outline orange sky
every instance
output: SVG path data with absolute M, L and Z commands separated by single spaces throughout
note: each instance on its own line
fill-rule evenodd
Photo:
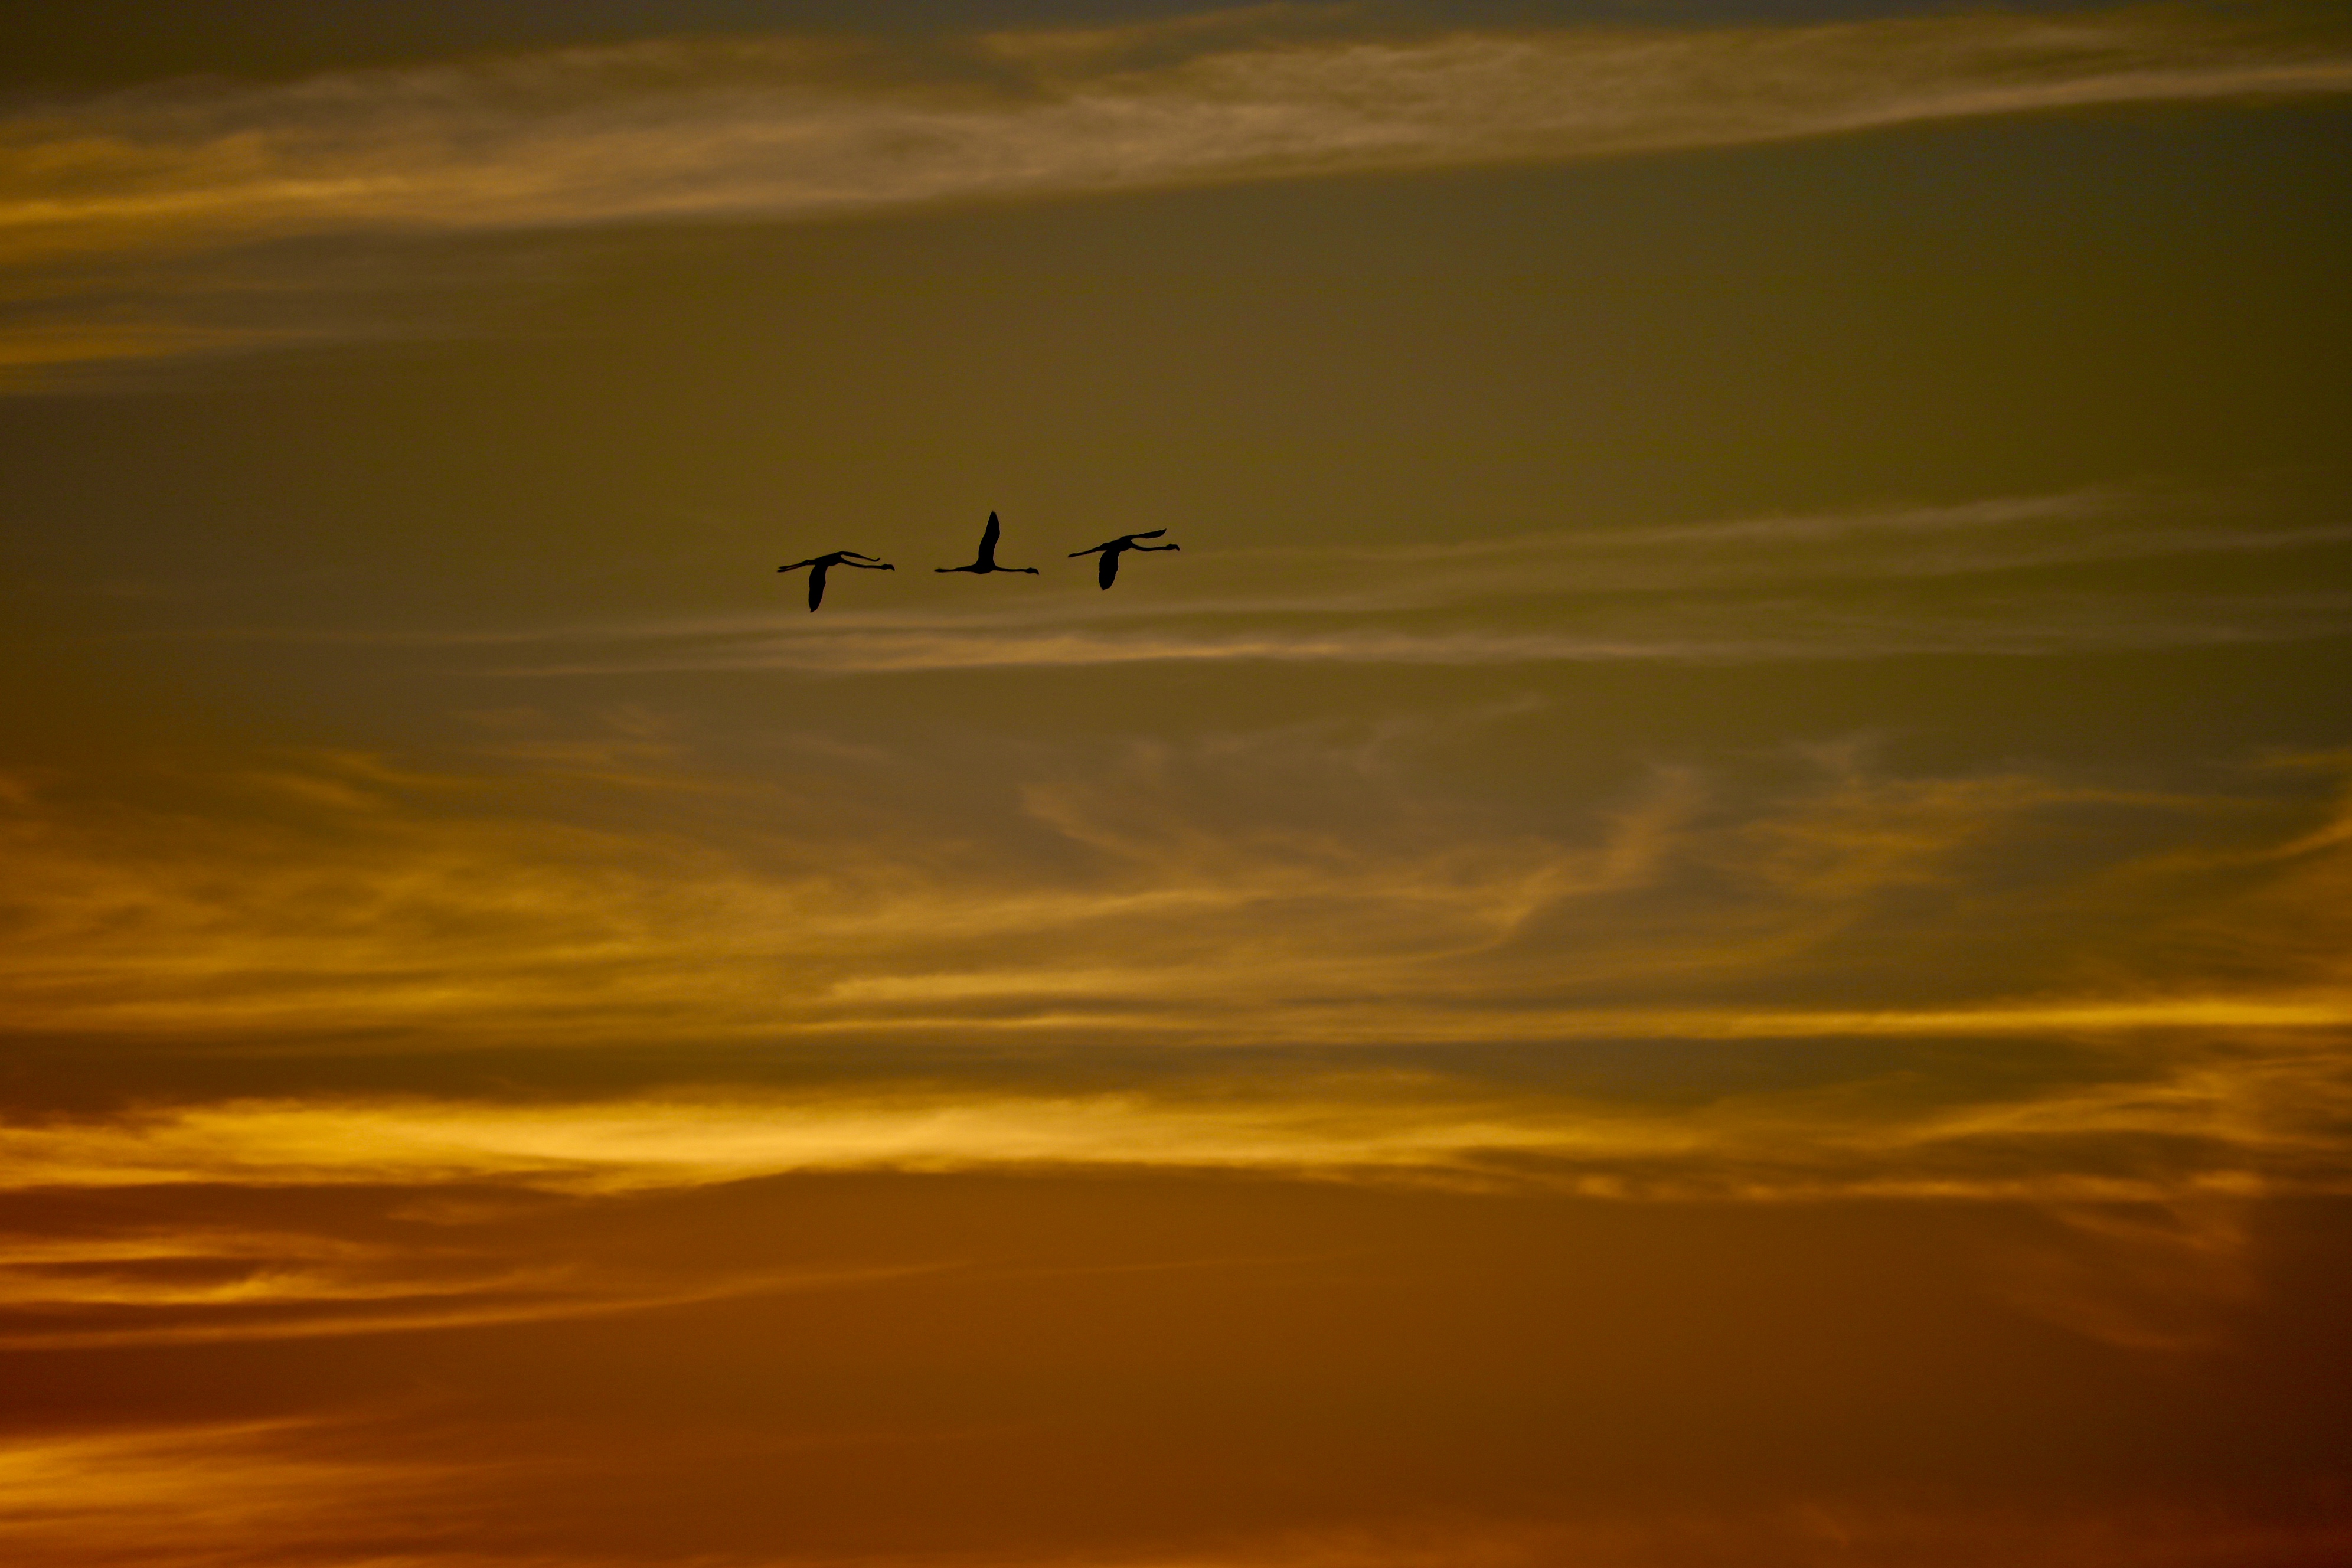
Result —
M 1765 3 L 1183 7 L 1100 0 L 844 7 L 821 0 L 68 7 L 26 34 L 0 110 L 0 1557 L 79 1568 L 1701 1568 L 1705 1565 L 2313 1565 L 2350 1556 L 2352 742 L 2340 692 L 2352 598 L 2344 459 L 2352 31 L 2323 6 Z M 898 569 L 836 573 L 817 615 L 778 564 L 848 548 Z M 1108 593 L 1085 546 L 1159 528 L 1181 552 L 1130 556 Z M 995 510 L 1013 576 L 948 575 Z

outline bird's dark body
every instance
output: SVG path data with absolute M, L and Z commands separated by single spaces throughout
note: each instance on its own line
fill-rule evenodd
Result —
M 778 572 L 789 572 L 804 566 L 811 568 L 808 599 L 808 610 L 814 612 L 822 602 L 826 586 L 827 574 L 834 565 L 847 565 L 866 569 L 894 571 L 895 566 L 853 551 L 840 551 L 779 567 Z
M 1120 555 L 1129 550 L 1150 552 L 1180 550 L 1180 546 L 1173 543 L 1159 546 L 1138 544 L 1139 540 L 1159 538 L 1166 532 L 1164 529 L 1123 536 L 1084 551 L 1071 552 L 1071 558 L 1099 552 L 1101 556 L 1098 571 L 1098 586 L 1107 591 L 1116 581 Z
M 1020 568 L 999 565 L 994 559 L 995 550 L 1003 531 L 997 514 L 992 511 L 988 518 L 975 562 L 961 566 L 934 569 L 939 573 L 967 573 L 976 574 L 997 573 L 1018 573 L 1036 575 L 1040 570 L 1034 567 Z

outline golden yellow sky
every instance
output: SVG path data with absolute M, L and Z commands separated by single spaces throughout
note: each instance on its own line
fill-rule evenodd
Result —
M 0 1557 L 64 1568 L 1593 1568 L 2330 1563 L 2352 1553 L 2352 729 L 2347 729 L 2352 26 L 2326 5 L 1948 6 L 1824 0 L 1184 7 L 1110 0 L 171 5 L 106 0 L 44 18 L 0 81 Z M 835 573 L 820 613 L 779 564 L 849 548 L 898 570 Z M 1087 545 L 1160 528 L 1181 552 L 1131 556 L 1105 593 Z M 992 510 L 1016 576 L 950 575 Z

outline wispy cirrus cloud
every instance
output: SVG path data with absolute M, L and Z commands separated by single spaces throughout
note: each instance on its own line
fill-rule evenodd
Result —
M 1412 755 L 1445 728 L 1422 724 L 1372 741 L 1290 730 L 1024 764 L 1002 820 L 982 842 L 914 806 L 835 811 L 824 843 L 795 831 L 806 804 L 666 767 L 724 809 L 705 836 L 566 822 L 524 809 L 486 810 L 461 782 L 325 756 L 243 784 L 257 816 L 220 816 L 197 834 L 180 815 L 24 803 L 3 822 L 15 866 L 1 976 L 13 1028 L 30 1036 L 248 1040 L 337 1031 L 415 1039 L 622 1041 L 657 1025 L 669 1037 L 1127 1036 L 1171 1043 L 1866 1036 L 2322 1026 L 2346 1016 L 2336 904 L 2348 860 L 2325 801 L 2126 793 L 2014 772 L 1949 779 L 1884 777 L 1829 756 L 1811 783 L 1763 789 L 1665 769 L 1578 827 L 1483 825 L 1411 781 Z M 2054 822 L 2105 822 L 2098 855 L 2042 868 L 2028 849 Z M 548 789 L 576 804 L 598 775 L 526 761 Z M 1917 890 L 1982 885 L 1999 899 L 1921 906 Z M 2210 837 L 2249 819 L 2272 823 L 2269 838 L 2223 847 Z M 647 786 L 640 773 L 603 785 L 625 814 Z
M 2078 1058 L 2068 1080 L 1998 1089 L 1927 1089 L 1912 1064 L 1838 1082 L 1717 1092 L 1696 1105 L 1494 1086 L 1468 1078 L 1389 1068 L 1320 1072 L 1276 1091 L 1212 1078 L 1111 1094 L 1043 1094 L 963 1084 L 950 1090 L 855 1089 L 660 1094 L 547 1106 L 421 1098 L 217 1102 L 131 1118 L 78 1119 L 15 1129 L 0 1186 L 82 1190 L 168 1185 L 513 1187 L 583 1196 L 699 1187 L 788 1174 L 1064 1169 L 1152 1169 L 1541 1190 L 1613 1199 L 1794 1200 L 1885 1197 L 2077 1203 L 2170 1203 L 2352 1191 L 2352 1091 L 2323 1036 L 2188 1029 L 2170 1046 L 2150 1044 L 2144 1023 L 2130 1068 L 2094 1077 Z M 580 1288 L 535 1299 L 485 1286 L 457 1306 L 323 1316 L 311 1302 L 298 1321 L 203 1322 L 112 1331 L 117 1337 L 205 1338 L 347 1332 L 624 1310 L 724 1295 L 862 1282 L 858 1276 L 717 1279 L 687 1295 Z
M 1285 732 L 1031 773 L 992 855 L 921 853 L 936 826 L 844 816 L 823 845 L 727 828 L 733 848 L 405 807 L 382 769 L 349 772 L 311 794 L 332 833 L 257 827 L 191 847 L 183 819 L 33 820 L 3 982 L 20 1033 L 97 1051 L 400 1050 L 412 1063 L 489 1047 L 617 1051 L 655 1033 L 670 1046 L 861 1042 L 803 1091 L 673 1092 L 536 1109 L 415 1094 L 234 1100 L 12 1127 L 5 1182 L 18 1186 L 481 1182 L 593 1193 L 810 1171 L 1111 1164 L 1552 1183 L 1599 1192 L 2001 1194 L 2084 1198 L 2342 1185 L 2352 1112 L 2338 1043 L 2352 1016 L 2343 914 L 2352 859 L 2324 801 L 2133 795 L 2025 774 L 1906 780 L 1836 760 L 1814 784 L 1739 795 L 1691 773 L 1663 774 L 1579 834 L 1465 828 L 1375 747 Z M 1686 1094 L 1490 1080 L 1480 1053 L 1617 1046 L 1756 1047 L 1737 1088 Z M 288 1259 L 278 1279 L 320 1321 L 369 1315 L 370 1260 Z M 596 1290 L 517 1300 L 544 1282 L 480 1280 L 451 1263 L 465 1313 L 614 1310 Z M 1124 1092 L 1074 1089 L 1062 1069 L 1088 1051 L 1132 1055 Z M 863 1045 L 929 1053 L 912 1081 L 878 1089 L 856 1067 Z M 1270 1051 L 1321 1064 L 1270 1090 L 1220 1064 Z M 2100 852 L 2048 863 L 2052 831 L 2096 821 Z
M 100 1213 L 97 1226 L 23 1234 L 0 1226 L 0 1351 L 289 1340 L 428 1331 L 615 1315 L 743 1297 L 864 1286 L 923 1271 L 919 1265 L 758 1268 L 720 1264 L 687 1271 L 635 1268 L 508 1234 L 499 1248 L 445 1234 L 419 1239 L 417 1224 L 387 1226 L 380 1216 L 335 1215 L 347 1227 L 303 1230 L 225 1224 L 218 1218 L 143 1228 L 107 1225 L 121 1216 Z M 429 1185 L 454 1173 L 445 1166 L 423 1176 Z
M 1062 668 L 1146 663 L 1272 663 L 1470 666 L 1624 663 L 1734 665 L 1940 655 L 2020 657 L 2300 641 L 2352 635 L 2352 595 L 2180 595 L 2155 603 L 2122 603 L 2099 595 L 2017 595 L 1928 615 L 1908 605 L 1848 606 L 1833 613 L 1786 601 L 1738 607 L 1662 605 L 1642 617 L 1600 615 L 1595 630 L 1582 635 L 1530 630 L 1350 628 L 1319 632 L 1172 628 L 1136 632 L 823 629 L 804 634 L 723 638 L 649 637 L 674 645 L 661 651 L 593 651 L 573 658 L 500 666 L 499 675 L 547 678 L 683 671 L 775 670 L 821 675 L 876 674 L 980 668 Z
M 26 114 L 5 129 L 13 195 L 0 214 L 16 246 L 31 250 L 130 225 L 184 235 L 209 224 L 250 233 L 383 224 L 493 228 L 741 211 L 798 216 L 994 195 L 1056 195 L 1203 180 L 1611 153 L 1741 142 L 1924 120 L 2133 100 L 2344 90 L 2352 81 L 2345 41 L 2250 26 L 2245 14 L 2147 7 L 2034 18 L 1988 14 L 1780 28 L 1534 30 L 1404 38 L 1351 37 L 1349 16 L 1256 12 L 1087 32 L 995 34 L 904 51 L 781 40 L 650 43 L 396 72 L 333 76 L 273 89 L 155 89 Z
M 333 1451 L 332 1436 L 348 1426 L 315 1419 L 279 1419 L 17 1436 L 0 1442 L 0 1544 L 25 1561 L 89 1566 L 149 1561 L 185 1568 L 227 1563 L 266 1538 L 274 1548 L 318 1549 L 338 1517 L 359 1509 L 399 1509 L 434 1492 L 446 1493 L 460 1468 L 445 1461 Z M 357 1554 L 330 1548 L 331 1561 L 352 1562 Z
M 1594 157 L 1767 142 L 1901 124 L 2107 104 L 2337 93 L 2352 87 L 2352 39 L 2242 11 L 2136 7 L 2034 18 L 1989 13 L 1809 26 L 1369 34 L 1350 11 L 1268 8 L 1088 32 L 1011 33 L 894 46 L 768 38 L 657 42 L 260 86 L 177 84 L 26 110 L 0 124 L 0 258 L 18 267 L 19 337 L 0 361 L 23 367 L 184 352 L 238 335 L 235 327 L 192 325 L 158 259 L 266 239 L 351 233 L 446 233 L 729 216 L 803 219 L 976 201 L 1045 198 L 1242 180 Z M 151 279 L 94 315 L 72 268 L 138 261 Z
M 405 1332 L 607 1316 L 742 1297 L 861 1286 L 920 1271 L 915 1268 L 706 1268 L 690 1274 L 632 1272 L 572 1257 L 487 1252 L 478 1246 L 371 1240 L 323 1233 L 226 1229 L 188 1224 L 165 1232 L 0 1236 L 0 1351 L 137 1345 L 185 1345 Z
M 2013 657 L 2327 638 L 2352 633 L 2352 598 L 2325 590 L 2258 593 L 2053 582 L 2047 573 L 2084 565 L 2325 551 L 2352 542 L 2352 524 L 2269 521 L 2249 498 L 2189 497 L 2099 489 L 1958 503 L 1727 519 L 1421 544 L 1204 550 L 1184 556 L 1181 576 L 1122 586 L 1122 597 L 1064 596 L 980 610 L 938 603 L 913 609 L 840 608 L 815 621 L 800 613 L 471 633 L 283 634 L 484 649 L 499 674 L 545 678 L 647 671 L 772 669 L 838 676 L 950 668 L 1254 662 L 1467 665 L 1643 662 L 1727 665 L 1939 654 Z

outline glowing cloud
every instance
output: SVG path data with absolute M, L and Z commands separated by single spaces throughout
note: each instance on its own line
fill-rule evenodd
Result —
M 1698 1108 L 1531 1092 L 1500 1095 L 1472 1080 L 1392 1070 L 1328 1074 L 1279 1096 L 1211 1084 L 1169 1092 L 1042 1097 L 971 1085 L 950 1093 L 842 1089 L 518 1107 L 430 1100 L 226 1102 L 123 1120 L 58 1122 L 13 1130 L 0 1187 L 104 1187 L 201 1183 L 260 1185 L 502 1184 L 578 1194 L 697 1186 L 781 1174 L 850 1171 L 934 1172 L 1075 1166 L 1236 1170 L 1307 1177 L 1535 1185 L 1605 1197 L 1818 1197 L 1831 1194 L 2095 1202 L 2352 1190 L 2352 1152 L 2336 1125 L 2351 1094 L 2326 1049 L 2242 1030 L 2155 1050 L 2141 1039 L 2137 1063 L 2105 1079 L 1977 1099 L 1958 1087 L 1922 1100 L 1917 1083 L 1874 1081 L 1720 1095 Z M 448 1288 L 489 1299 L 469 1310 L 413 1314 L 422 1321 L 619 1310 L 665 1297 L 506 1303 L 481 1281 Z M 2118 1160 L 2105 1145 L 2172 1140 L 2177 1156 Z M 787 1282 L 729 1280 L 705 1293 L 781 1288 Z
M 2278 837 L 2258 847 L 2203 848 L 2198 837 L 2222 801 L 2116 793 L 2017 773 L 1918 781 L 1876 776 L 1834 756 L 1814 785 L 1739 801 L 1692 773 L 1667 772 L 1580 831 L 1456 831 L 1405 783 L 1405 759 L 1444 741 L 1444 728 L 1401 726 L 1373 752 L 1333 736 L 1280 731 L 1029 771 L 1007 825 L 1064 847 L 1049 864 L 1011 847 L 944 860 L 914 847 L 940 838 L 939 824 L 873 812 L 844 818 L 823 851 L 778 828 L 760 808 L 711 839 L 451 809 L 452 781 L 410 782 L 365 760 L 326 757 L 245 782 L 264 814 L 292 797 L 302 811 L 275 822 L 223 816 L 194 837 L 178 817 L 25 805 L 1 823 L 18 868 L 1 979 L 16 1029 L 69 1037 L 245 1041 L 337 1032 L 422 1044 L 624 1041 L 656 1024 L 670 1037 L 1129 1038 L 1193 1046 L 1623 1037 L 1751 1038 L 2329 1027 L 2348 1018 L 2339 901 L 2348 858 L 2321 802 L 2273 806 Z M 2006 870 L 2046 819 L 2086 812 L 2129 823 L 2146 848 L 2054 880 Z M 1990 911 L 1897 915 L 1915 889 L 1959 889 L 1998 875 L 2017 884 Z M 1313 784 L 1313 821 L 1243 806 L 1265 779 Z M 1853 995 L 1902 974 L 1902 1003 L 1857 1007 Z M 535 787 L 580 799 L 583 777 L 558 767 Z M 1916 962 L 1930 952 L 1940 983 L 1922 992 Z

